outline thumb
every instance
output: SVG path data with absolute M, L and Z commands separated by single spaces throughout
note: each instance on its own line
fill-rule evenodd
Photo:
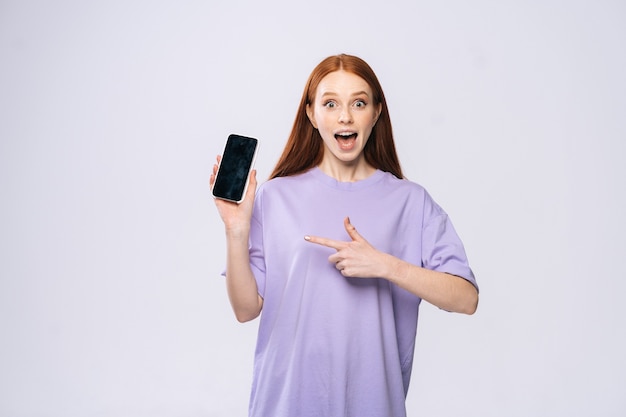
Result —
M 344 226 L 349 236 L 350 236 L 353 241 L 363 240 L 362 236 L 358 233 L 356 229 L 351 223 L 349 217 L 344 218 Z
M 246 199 L 250 199 L 252 201 L 254 200 L 255 192 L 256 194 L 257 183 L 256 174 L 256 170 L 252 170 L 250 173 L 248 188 L 246 192 Z

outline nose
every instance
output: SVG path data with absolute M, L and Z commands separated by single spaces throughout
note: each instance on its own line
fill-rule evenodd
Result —
M 342 123 L 347 124 L 352 123 L 353 119 L 352 120 L 352 115 L 350 110 L 349 107 L 346 107 L 341 110 L 339 117 L 339 122 Z

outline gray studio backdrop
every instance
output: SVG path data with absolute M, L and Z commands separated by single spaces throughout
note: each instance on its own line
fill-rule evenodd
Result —
M 626 5 L 619 1 L 288 1 L 0 1 L 0 416 L 242 416 L 246 414 L 257 322 L 238 324 L 231 313 L 220 274 L 224 260 L 223 229 L 207 188 L 211 164 L 231 131 L 257 137 L 262 141 L 257 163 L 260 178 L 266 179 L 286 140 L 305 81 L 312 68 L 325 56 L 345 51 L 365 58 L 378 74 L 389 103 L 398 148 L 407 177 L 424 185 L 448 212 L 465 243 L 482 290 L 479 311 L 472 317 L 449 314 L 423 304 L 412 384 L 407 401 L 410 416 L 622 416 L 626 414 L 625 272 L 626 140 Z

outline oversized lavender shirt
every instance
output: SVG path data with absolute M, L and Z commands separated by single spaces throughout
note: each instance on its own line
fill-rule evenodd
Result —
M 420 299 L 383 279 L 344 278 L 327 259 L 335 250 L 304 241 L 305 234 L 340 240 L 350 240 L 342 223 L 347 215 L 360 234 L 376 248 L 414 264 L 464 277 L 475 285 L 475 280 L 466 258 L 464 248 L 446 214 L 419 185 L 378 170 L 366 180 L 342 184 L 315 168 L 301 175 L 274 179 L 262 185 L 257 192 L 251 230 L 251 263 L 264 304 L 260 320 L 249 411 L 251 417 L 370 417 L 405 417 L 405 399 L 411 374 Z

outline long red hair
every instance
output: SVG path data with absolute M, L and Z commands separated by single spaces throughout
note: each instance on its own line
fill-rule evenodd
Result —
M 341 70 L 353 73 L 364 79 L 372 89 L 374 105 L 381 104 L 381 112 L 363 152 L 365 161 L 375 168 L 391 173 L 398 178 L 404 178 L 394 144 L 392 128 L 387 105 L 382 88 L 374 72 L 366 62 L 355 56 L 342 54 L 326 58 L 313 70 L 306 84 L 298 109 L 292 130 L 282 154 L 273 171 L 270 178 L 294 175 L 308 170 L 320 164 L 322 160 L 324 151 L 321 137 L 318 130 L 313 127 L 307 115 L 307 105 L 313 104 L 318 86 L 322 79 L 330 73 Z

